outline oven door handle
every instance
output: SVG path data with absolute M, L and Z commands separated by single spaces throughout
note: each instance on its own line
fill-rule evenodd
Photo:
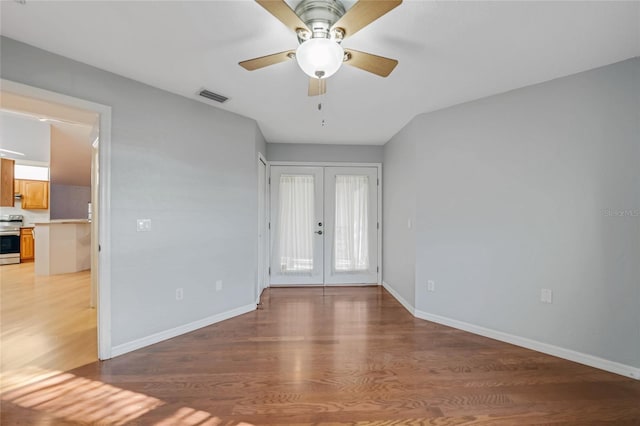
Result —
M 20 231 L 0 231 L 0 236 L 20 236 Z

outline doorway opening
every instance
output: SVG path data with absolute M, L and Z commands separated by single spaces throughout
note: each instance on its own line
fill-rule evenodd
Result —
M 34 209 L 27 206 L 24 194 L 12 207 L 1 207 L 3 213 L 23 216 L 23 225 L 34 237 L 34 260 L 12 265 L 4 265 L 2 284 L 2 337 L 4 349 L 2 356 L 2 392 L 93 361 L 111 358 L 110 327 L 109 232 L 110 222 L 107 212 L 109 197 L 109 159 L 111 115 L 110 107 L 1 79 L 2 91 L 0 108 L 3 127 L 0 147 L 4 158 L 10 158 L 17 164 L 44 164 L 49 172 L 44 186 L 46 203 Z M 31 128 L 44 129 L 44 137 L 35 140 L 26 136 Z M 8 138 L 5 132 L 9 129 L 26 137 Z M 24 181 L 35 186 L 28 178 Z

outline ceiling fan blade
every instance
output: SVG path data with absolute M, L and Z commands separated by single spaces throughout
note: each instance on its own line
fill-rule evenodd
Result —
M 259 4 L 290 29 L 295 32 L 299 29 L 301 29 L 309 31 L 306 25 L 284 0 L 255 0 Z
M 347 54 L 348 59 L 344 63 L 361 69 L 386 78 L 394 69 L 399 62 L 396 60 L 350 49 L 343 49 Z
M 322 79 L 310 78 L 309 81 L 308 92 L 308 96 L 316 96 L 321 95 L 326 93 L 326 79 Z
M 360 0 L 355 4 L 332 26 L 332 29 L 339 28 L 344 29 L 344 38 L 351 36 L 360 30 L 401 4 L 403 0 Z
M 290 50 L 281 52 L 240 62 L 238 64 L 247 70 L 251 71 L 282 62 L 287 61 L 293 57 L 289 55 L 295 55 L 295 50 Z

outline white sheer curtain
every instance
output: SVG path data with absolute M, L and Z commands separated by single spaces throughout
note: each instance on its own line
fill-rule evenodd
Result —
M 312 273 L 313 269 L 314 201 L 314 175 L 284 175 L 280 176 L 279 191 L 279 253 L 281 273 L 292 275 L 308 275 Z
M 349 272 L 364 271 L 369 269 L 368 213 L 369 181 L 368 176 L 348 175 L 336 175 L 335 210 L 334 271 L 339 272 Z

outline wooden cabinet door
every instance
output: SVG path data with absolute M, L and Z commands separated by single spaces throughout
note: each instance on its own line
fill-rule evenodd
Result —
M 35 251 L 34 246 L 33 229 L 21 229 L 20 253 L 20 257 L 21 261 L 33 260 Z
M 22 195 L 23 191 L 23 183 L 24 181 L 20 179 L 15 179 L 14 182 L 14 194 L 17 195 Z
M 22 186 L 22 209 L 48 209 L 49 205 L 49 182 L 47 181 L 24 180 Z
M 0 161 L 0 206 L 7 207 L 14 207 L 14 171 L 15 161 L 10 159 L 2 158 Z

